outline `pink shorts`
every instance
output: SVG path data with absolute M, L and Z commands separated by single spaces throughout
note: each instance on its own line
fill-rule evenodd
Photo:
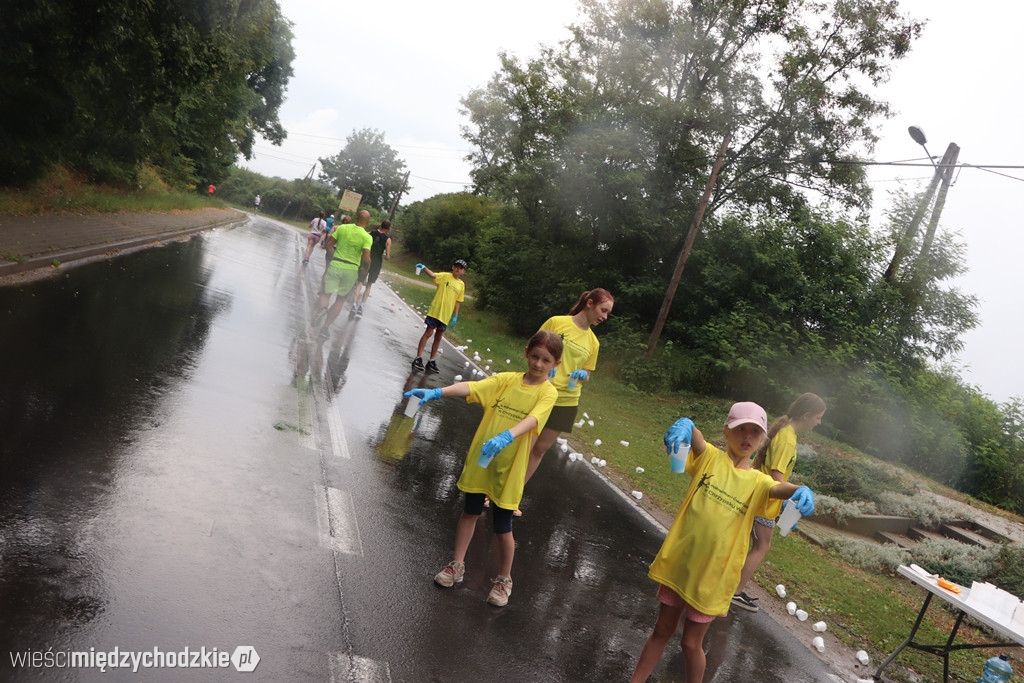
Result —
M 683 608 L 686 619 L 697 623 L 709 623 L 717 617 L 699 612 L 683 600 L 675 591 L 660 583 L 656 598 L 662 603 L 670 607 Z

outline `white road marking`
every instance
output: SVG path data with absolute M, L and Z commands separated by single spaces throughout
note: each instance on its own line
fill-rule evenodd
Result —
M 382 662 L 362 657 L 346 655 L 342 653 L 331 653 L 329 657 L 330 683 L 391 683 L 390 669 L 387 662 Z
M 326 410 L 332 450 L 335 455 L 346 459 L 350 459 L 350 453 L 348 448 L 343 425 L 340 415 L 338 413 L 339 408 L 336 402 L 331 401 L 326 403 Z
M 315 490 L 318 529 L 321 546 L 330 548 L 336 552 L 362 556 L 363 550 L 356 517 L 354 501 L 350 493 L 336 488 L 317 486 Z

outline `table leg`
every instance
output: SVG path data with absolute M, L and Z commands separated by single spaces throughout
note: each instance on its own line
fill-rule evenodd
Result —
M 926 598 L 907 638 L 897 648 L 879 667 L 873 676 L 875 680 L 880 681 L 883 670 L 897 657 L 902 650 L 912 643 L 930 603 L 933 594 L 930 591 L 926 593 Z

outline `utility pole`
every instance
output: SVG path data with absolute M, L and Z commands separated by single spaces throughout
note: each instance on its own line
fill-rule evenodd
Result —
M 930 246 L 941 213 L 956 164 L 960 147 L 954 143 L 950 143 L 941 161 L 935 168 L 934 174 L 925 193 L 921 198 L 915 213 L 896 246 L 893 257 L 883 276 L 884 281 L 891 283 L 896 276 L 897 271 L 907 253 L 928 208 L 935 202 L 925 242 L 922 246 L 922 254 L 926 253 Z M 935 195 L 941 181 L 943 187 L 940 200 L 936 201 Z
M 315 171 L 317 162 L 315 162 L 309 171 L 306 175 L 303 180 L 305 182 L 311 181 L 312 178 Z M 304 210 L 304 206 L 306 198 L 306 194 L 303 194 L 300 203 L 300 207 L 298 213 L 298 217 L 302 219 Z
M 390 222 L 393 218 L 401 197 L 406 189 L 408 180 L 410 176 L 411 170 L 405 174 L 401 187 L 394 200 L 389 212 L 388 219 Z
M 650 337 L 645 357 L 648 361 L 652 358 L 658 341 L 662 332 L 687 260 L 707 207 L 710 201 L 711 195 L 726 154 L 731 138 L 731 133 L 726 133 L 715 161 L 702 198 L 687 234 L 653 330 Z

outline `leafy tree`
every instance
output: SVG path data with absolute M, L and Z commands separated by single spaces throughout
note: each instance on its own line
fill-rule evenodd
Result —
M 6 9 L 0 35 L 0 143 L 0 183 L 25 182 L 41 174 L 50 164 L 64 162 L 100 180 L 130 181 L 144 161 L 160 166 L 168 178 L 180 185 L 219 179 L 240 153 L 249 157 L 256 133 L 278 143 L 285 135 L 276 116 L 292 69 L 291 29 L 274 0 L 200 0 L 190 3 L 162 0 L 142 3 L 114 0 L 80 3 L 69 0 L 14 0 Z
M 337 188 L 339 195 L 346 190 L 352 190 L 362 195 L 362 201 L 387 212 L 398 195 L 402 191 L 405 162 L 399 158 L 397 152 L 385 142 L 383 134 L 373 129 L 365 128 L 348 135 L 346 145 L 335 156 L 319 159 L 322 169 L 319 178 Z
M 531 237 L 553 242 L 574 241 L 593 258 L 585 266 L 596 270 L 615 260 L 625 279 L 667 276 L 725 131 L 733 134 L 734 148 L 720 175 L 711 206 L 754 207 L 773 212 L 798 210 L 806 201 L 795 188 L 808 188 L 845 205 L 866 205 L 870 196 L 860 166 L 838 163 L 870 149 L 875 139 L 872 122 L 889 114 L 887 105 L 872 96 L 873 87 L 887 79 L 893 61 L 905 56 L 922 26 L 899 16 L 897 4 L 889 0 L 777 1 L 698 0 L 676 4 L 667 0 L 583 0 L 584 19 L 571 29 L 574 37 L 526 62 L 502 53 L 501 68 L 485 88 L 472 91 L 462 100 L 468 120 L 462 135 L 472 144 L 473 179 L 479 191 L 520 206 L 532 227 Z

